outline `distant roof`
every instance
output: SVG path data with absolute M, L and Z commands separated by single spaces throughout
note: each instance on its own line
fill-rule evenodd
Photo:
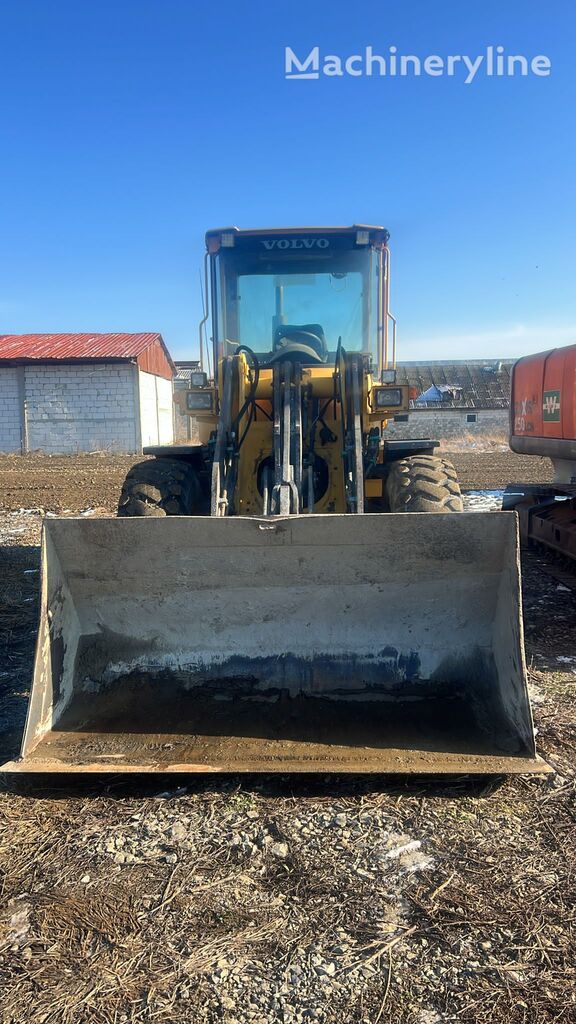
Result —
M 462 360 L 414 362 L 402 361 L 397 364 L 397 382 L 415 388 L 419 396 L 410 404 L 421 408 L 438 406 L 439 399 L 443 405 L 458 408 L 505 408 L 509 407 L 510 375 L 514 360 L 497 360 Z
M 514 358 L 503 357 L 498 359 L 452 359 L 426 360 L 425 365 L 429 367 L 443 367 L 447 366 L 474 367 L 489 368 L 493 370 L 497 370 L 507 365 L 512 366 L 518 357 Z M 417 367 L 423 364 L 420 360 L 409 360 L 399 359 L 397 365 L 407 367 Z
M 147 333 L 107 333 L 103 334 L 83 333 L 0 335 L 0 360 L 35 360 L 118 359 L 136 359 L 153 346 L 160 346 L 172 367 L 173 362 L 160 333 L 156 332 Z
M 176 376 L 176 381 L 185 381 L 190 382 L 191 373 L 200 369 L 200 360 L 191 360 L 187 361 L 175 360 Z

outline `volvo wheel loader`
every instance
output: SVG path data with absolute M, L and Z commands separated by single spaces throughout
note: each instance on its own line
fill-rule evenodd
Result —
M 390 257 L 387 230 L 357 224 L 351 228 L 226 229 L 207 232 L 206 313 L 200 331 L 202 366 L 176 398 L 198 423 L 199 443 L 147 449 L 148 458 L 130 470 L 122 490 L 117 519 L 50 519 L 44 526 L 41 615 L 32 694 L 21 759 L 9 768 L 20 771 L 209 772 L 213 771 L 485 773 L 546 771 L 536 755 L 523 652 L 516 515 L 512 513 L 465 514 L 454 467 L 436 452 L 437 441 L 388 439 L 385 427 L 394 416 L 409 411 L 409 389 L 396 379 L 396 325 L 389 308 Z M 212 358 L 203 330 L 210 319 Z

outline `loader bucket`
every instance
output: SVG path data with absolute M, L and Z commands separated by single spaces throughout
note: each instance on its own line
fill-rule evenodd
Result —
M 128 519 L 52 519 L 44 523 L 41 616 L 28 718 L 21 757 L 4 770 L 35 772 L 284 772 L 489 773 L 546 771 L 546 765 L 536 757 L 523 654 L 516 517 L 505 512 L 482 514 L 307 515 L 278 519 L 184 517 Z

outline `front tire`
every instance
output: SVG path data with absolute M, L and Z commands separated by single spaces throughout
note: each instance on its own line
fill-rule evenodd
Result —
M 392 463 L 386 482 L 386 496 L 390 512 L 421 512 L 432 513 L 463 512 L 463 502 L 455 468 L 450 461 L 438 456 L 418 455 L 401 459 Z
M 123 484 L 117 512 L 118 517 L 160 517 L 176 515 L 192 515 L 199 511 L 201 492 L 197 474 L 191 465 L 181 460 L 165 458 L 159 458 L 138 463 L 132 467 Z

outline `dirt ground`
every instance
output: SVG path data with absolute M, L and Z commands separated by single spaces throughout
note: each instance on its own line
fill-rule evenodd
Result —
M 82 511 L 90 507 L 102 507 L 111 511 L 115 510 L 123 481 L 129 469 L 140 458 L 103 453 L 93 455 L 61 456 L 50 456 L 39 454 L 4 456 L 0 455 L 0 507 L 12 511 L 22 508 L 35 508 L 41 511 L 61 512 L 65 510 Z
M 101 453 L 93 455 L 55 456 L 32 454 L 25 456 L 0 456 L 0 507 L 13 512 L 22 508 L 36 508 L 42 511 L 61 512 L 65 510 L 80 511 L 91 508 L 115 509 L 123 480 L 131 466 L 140 459 L 130 456 Z M 456 467 L 463 489 L 492 488 L 503 488 L 511 481 L 547 482 L 552 479 L 551 463 L 548 459 L 515 455 L 498 447 L 490 451 L 455 451 L 450 454 Z
M 530 552 L 522 558 L 526 649 L 539 752 L 556 771 L 548 776 L 429 779 L 343 776 L 100 778 L 4 780 L 0 795 L 0 1020 L 9 1024 L 309 1024 L 484 1024 L 541 1024 L 576 1020 L 576 794 L 574 701 L 576 693 L 576 593 L 544 572 L 542 558 Z M 129 457 L 92 456 L 59 459 L 0 457 L 0 761 L 17 753 L 25 714 L 36 628 L 41 511 L 113 509 Z M 512 479 L 549 480 L 549 463 L 498 452 L 457 452 L 455 460 L 465 489 L 498 489 Z

